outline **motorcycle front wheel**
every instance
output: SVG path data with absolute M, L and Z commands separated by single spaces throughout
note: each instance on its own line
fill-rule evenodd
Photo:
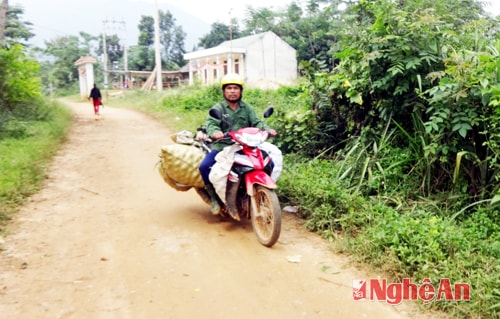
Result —
M 281 229 L 281 210 L 279 201 L 275 191 L 260 185 L 255 185 L 254 195 L 252 199 L 251 216 L 251 223 L 258 240 L 261 244 L 267 247 L 273 246 L 277 241 L 280 235 Z

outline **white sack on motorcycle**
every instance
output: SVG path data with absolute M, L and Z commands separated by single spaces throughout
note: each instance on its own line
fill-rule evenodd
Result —
M 233 144 L 233 145 L 226 147 L 216 155 L 215 159 L 216 161 L 213 166 L 209 174 L 209 180 L 213 185 L 216 192 L 221 200 L 226 204 L 226 188 L 228 179 L 228 175 L 234 162 L 234 153 L 241 149 L 241 146 L 237 144 Z
M 281 150 L 276 146 L 275 145 L 268 142 L 263 142 L 259 147 L 263 150 L 268 153 L 268 154 L 271 158 L 274 164 L 273 170 L 271 174 L 271 178 L 276 182 L 277 182 L 281 174 L 283 167 L 283 158 Z
M 191 146 L 178 144 L 173 144 L 171 145 L 164 145 L 161 149 L 159 171 L 165 182 L 170 186 L 180 191 L 186 191 L 193 187 L 202 188 L 204 187 L 204 183 L 199 172 L 199 165 L 205 155 L 205 154 L 202 150 Z
M 226 190 L 228 175 L 234 162 L 235 153 L 241 149 L 241 145 L 234 144 L 225 148 L 215 156 L 216 161 L 211 170 L 209 176 L 210 181 L 213 185 L 219 197 L 225 203 Z M 276 182 L 277 182 L 282 171 L 283 165 L 283 161 L 282 152 L 274 145 L 268 142 L 264 142 L 258 147 L 262 150 L 268 153 L 274 164 L 273 170 L 270 177 Z

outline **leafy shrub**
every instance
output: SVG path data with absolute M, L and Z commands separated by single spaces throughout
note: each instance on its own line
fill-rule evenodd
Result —
M 394 281 L 409 277 L 417 283 L 428 277 L 436 284 L 442 278 L 448 278 L 453 282 L 470 283 L 473 295 L 472 301 L 460 304 L 444 301 L 437 301 L 423 306 L 447 311 L 452 317 L 494 317 L 499 315 L 500 295 L 498 288 L 500 281 L 498 258 L 500 253 L 500 212 L 491 207 L 479 207 L 477 211 L 461 214 L 459 219 L 450 219 L 451 212 L 455 211 L 457 200 L 438 199 L 422 198 L 413 200 L 396 191 L 402 189 L 394 185 L 394 195 L 381 193 L 376 196 L 366 196 L 352 187 L 348 180 L 338 178 L 345 170 L 346 166 L 343 160 L 336 161 L 304 158 L 298 155 L 288 154 L 285 158 L 284 170 L 279 182 L 279 195 L 283 205 L 293 204 L 299 207 L 299 215 L 306 219 L 306 226 L 336 244 L 338 250 L 352 254 L 354 260 L 371 265 Z M 384 157 L 366 157 L 389 163 L 392 156 L 396 158 L 402 154 L 387 147 Z M 390 176 L 391 167 L 384 164 L 386 176 Z
M 13 131 L 5 132 L 3 137 L 0 141 L 0 170 L 3 174 L 0 174 L 0 226 L 8 220 L 13 212 L 31 195 L 37 191 L 45 177 L 44 167 L 54 154 L 60 144 L 61 140 L 65 138 L 68 126 L 71 120 L 71 114 L 68 109 L 55 105 L 53 105 L 44 117 L 42 122 L 33 120 L 24 122 L 23 127 L 19 135 L 14 134 Z
M 41 96 L 40 78 L 36 76 L 39 69 L 38 63 L 34 60 L 27 57 L 24 53 L 25 48 L 20 44 L 12 46 L 10 49 L 4 48 L 0 48 L 0 110 L 5 111 L 12 112 L 17 108 L 25 106 L 37 98 Z
M 272 122 L 274 127 L 279 134 L 274 143 L 285 153 L 299 153 L 307 155 L 314 155 L 317 151 L 315 133 L 317 130 L 316 123 L 313 112 L 306 109 L 300 110 L 287 110 L 279 112 L 277 118 L 274 118 Z

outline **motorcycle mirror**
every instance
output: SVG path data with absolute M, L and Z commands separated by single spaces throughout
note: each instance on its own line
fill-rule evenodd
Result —
M 272 107 L 268 107 L 264 112 L 264 118 L 268 118 L 273 114 L 274 110 L 274 108 Z
M 222 115 L 220 111 L 214 108 L 211 108 L 209 111 L 209 115 L 219 120 L 222 119 Z

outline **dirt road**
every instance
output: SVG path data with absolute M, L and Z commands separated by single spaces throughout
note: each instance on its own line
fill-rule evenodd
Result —
M 164 318 L 288 318 L 423 318 L 409 311 L 408 305 L 390 306 L 380 302 L 352 302 L 352 280 L 371 276 L 348 267 L 342 258 L 333 254 L 323 240 L 300 227 L 296 219 L 285 215 L 282 234 L 278 243 L 270 249 L 258 244 L 249 223 L 222 222 L 210 215 L 209 208 L 193 191 L 177 192 L 164 183 L 155 167 L 161 145 L 171 143 L 168 129 L 144 115 L 131 111 L 106 107 L 97 121 L 89 103 L 68 103 L 75 113 L 75 123 L 68 140 L 51 165 L 45 187 L 18 214 L 11 228 L 11 234 L 0 241 L 3 250 L 0 255 L 0 319 L 111 318 L 149 319 Z

